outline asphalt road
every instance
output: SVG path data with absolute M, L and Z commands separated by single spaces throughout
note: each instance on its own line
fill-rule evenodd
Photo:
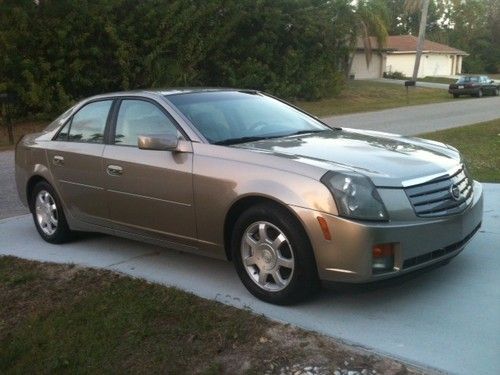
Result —
M 457 374 L 500 374 L 500 273 L 497 268 L 500 263 L 500 184 L 485 184 L 485 215 L 482 229 L 464 251 L 448 265 L 379 284 L 355 286 L 337 286 L 324 290 L 311 301 L 292 307 L 273 306 L 255 299 L 244 289 L 230 263 L 182 253 L 133 241 L 101 235 L 87 235 L 71 243 L 63 245 L 51 245 L 40 239 L 29 215 L 0 220 L 0 253 L 30 259 L 110 269 L 154 282 L 177 287 L 205 298 L 212 299 L 241 308 L 246 308 L 270 318 L 322 333 L 375 351 L 397 357 L 415 364 L 426 366 Z
M 27 213 L 28 211 L 21 203 L 18 196 L 15 184 L 14 167 L 14 151 L 0 151 L 0 219 L 6 218 Z
M 500 118 L 500 97 L 484 97 L 480 99 L 474 98 L 466 98 L 448 102 L 396 108 L 378 111 L 359 113 L 323 118 L 325 122 L 331 125 L 362 129 L 369 129 L 406 135 L 413 135 L 488 121 Z

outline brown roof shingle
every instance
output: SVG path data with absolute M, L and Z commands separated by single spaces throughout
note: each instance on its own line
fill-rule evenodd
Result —
M 414 36 L 410 35 L 403 35 L 399 36 L 389 36 L 386 42 L 386 48 L 399 52 L 415 52 L 417 47 L 418 38 Z M 452 53 L 452 54 L 467 55 L 467 52 L 439 43 L 425 40 L 423 50 L 425 52 Z
M 399 53 L 407 52 L 411 53 L 416 51 L 418 39 L 417 37 L 410 35 L 402 35 L 398 36 L 389 36 L 386 41 L 386 45 L 381 49 L 388 52 L 401 52 Z M 425 40 L 424 45 L 423 52 L 449 53 L 460 55 L 468 55 L 466 52 L 440 43 Z M 375 37 L 370 37 L 370 42 L 373 49 L 375 50 L 379 49 L 377 41 Z M 356 45 L 357 50 L 363 50 L 364 46 L 363 39 L 358 38 Z

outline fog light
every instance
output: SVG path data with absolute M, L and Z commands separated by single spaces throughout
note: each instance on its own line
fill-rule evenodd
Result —
M 372 269 L 373 273 L 378 273 L 390 271 L 394 268 L 394 246 L 393 242 L 388 244 L 378 244 L 373 246 L 372 251 Z

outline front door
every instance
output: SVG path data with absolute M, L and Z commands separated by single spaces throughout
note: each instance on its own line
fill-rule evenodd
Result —
M 106 174 L 106 185 L 110 217 L 116 229 L 134 233 L 162 238 L 176 242 L 191 242 L 196 236 L 193 202 L 192 171 L 192 153 L 166 151 L 144 150 L 138 148 L 138 136 L 176 132 L 179 138 L 183 138 L 170 116 L 157 104 L 149 100 L 135 99 L 124 99 L 120 102 L 110 146 L 106 144 L 103 156 L 103 167 Z

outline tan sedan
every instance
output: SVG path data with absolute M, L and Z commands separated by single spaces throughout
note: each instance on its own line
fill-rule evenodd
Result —
M 101 95 L 82 101 L 59 117 L 43 132 L 25 136 L 16 147 L 16 178 L 20 197 L 33 213 L 34 223 L 42 238 L 51 243 L 60 243 L 70 239 L 73 231 L 95 231 L 141 240 L 175 249 L 232 260 L 243 283 L 252 294 L 266 301 L 282 304 L 298 301 L 317 289 L 321 280 L 352 282 L 372 281 L 394 276 L 433 264 L 446 262 L 461 251 L 482 224 L 482 187 L 471 179 L 457 150 L 444 144 L 389 134 L 327 127 L 317 119 L 278 99 L 256 91 L 221 89 L 184 89 L 179 90 L 129 92 Z

